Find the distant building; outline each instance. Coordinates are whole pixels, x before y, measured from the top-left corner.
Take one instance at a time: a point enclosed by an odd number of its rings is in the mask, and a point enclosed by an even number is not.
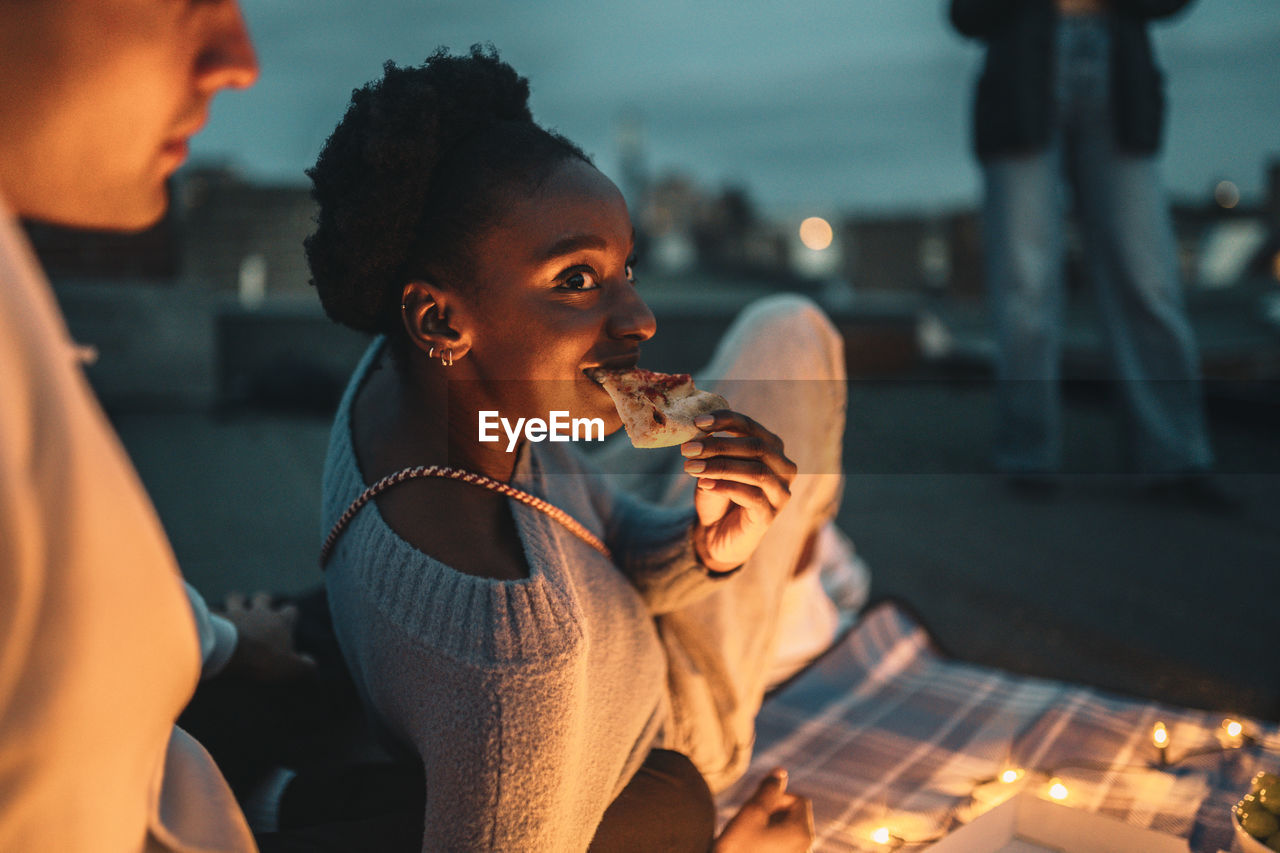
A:
[[[251,278],[265,280],[266,293],[271,296],[307,294],[309,276],[301,243],[314,227],[314,204],[303,186],[266,186],[243,181],[234,171],[220,167],[195,167],[182,170],[170,183],[172,202],[165,218],[155,226],[137,234],[89,231],[31,222],[25,224],[37,252],[53,282],[108,281],[125,284],[166,284],[185,289],[235,293],[242,285],[246,270]]]
[[[786,280],[791,276],[786,235],[780,225],[760,218],[746,189],[738,186],[726,186],[717,192],[704,189],[688,176],[672,172],[652,182],[635,214],[644,249],[644,265],[660,274],[681,275],[696,270],[718,275],[745,278]]]
[[[34,223],[24,223],[48,273],[74,338],[96,349],[100,357],[86,372],[105,403],[112,407],[188,406],[203,407],[225,395],[221,389],[227,387],[224,328],[232,315],[271,300],[297,306],[288,310],[327,324],[309,287],[302,240],[312,229],[313,205],[305,188],[250,185],[226,168],[188,168],[170,183],[173,202],[163,222],[137,235],[86,231]],[[250,344],[236,347],[249,353]]]
[[[900,291],[941,294],[978,299],[982,290],[981,224],[978,214],[972,210],[933,215],[857,216],[847,218],[841,228],[845,254],[844,276],[851,284],[855,293],[871,291]]]
[[[183,173],[175,194],[175,209],[180,228],[183,279],[191,285],[222,291],[245,291],[249,302],[263,298],[309,294],[309,277],[302,242],[314,228],[315,206],[304,186],[269,186],[247,183],[226,169],[190,169]]]

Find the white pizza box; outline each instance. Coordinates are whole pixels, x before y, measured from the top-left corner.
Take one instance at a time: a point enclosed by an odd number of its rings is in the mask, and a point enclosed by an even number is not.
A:
[[[1136,853],[1190,853],[1185,839],[1128,824],[1110,817],[1061,805],[1024,791],[1014,796],[927,848],[930,853]]]

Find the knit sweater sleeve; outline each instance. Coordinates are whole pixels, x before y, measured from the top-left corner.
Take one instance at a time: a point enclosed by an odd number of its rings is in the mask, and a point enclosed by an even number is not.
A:
[[[539,576],[516,582],[500,582],[458,573],[418,553],[393,536],[368,535],[373,525],[356,524],[326,573],[336,628],[357,682],[391,736],[415,750],[426,773],[423,851],[584,851],[615,790],[617,768],[595,767],[580,745],[590,741],[581,709],[585,670],[581,620],[573,601]],[[348,547],[362,553],[359,566],[346,562]]]
[[[593,465],[588,458],[570,449],[557,458],[544,460],[543,464],[559,473],[569,473],[561,482],[572,482],[583,494],[571,496],[559,495],[572,501],[573,506],[588,505],[602,527],[602,538],[612,553],[615,564],[636,588],[651,613],[660,614],[680,609],[707,596],[736,571],[716,572],[705,567],[696,555],[692,535],[697,516],[690,500],[671,505],[661,505],[648,502],[621,488]],[[548,450],[544,454],[549,457],[558,451]]]
[[[707,596],[738,570],[713,571],[700,562],[694,547],[692,534],[697,515],[691,506],[660,506],[649,503],[621,489],[613,489],[599,496],[605,507],[606,541],[614,552],[616,562],[640,593],[652,613],[662,614],[683,608]]]

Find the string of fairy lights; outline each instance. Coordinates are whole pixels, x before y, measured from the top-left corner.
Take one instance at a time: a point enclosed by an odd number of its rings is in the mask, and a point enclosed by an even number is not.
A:
[[[890,825],[880,825],[870,833],[869,840],[884,850],[921,846],[939,841],[956,828],[960,813],[979,805],[992,808],[1035,782],[1045,797],[1061,803],[1071,797],[1065,770],[1089,770],[1106,772],[1165,771],[1196,758],[1238,750],[1247,745],[1261,745],[1239,719],[1225,718],[1216,732],[1217,745],[1187,751],[1174,758],[1170,755],[1173,738],[1164,721],[1155,722],[1151,731],[1151,742],[1156,751],[1155,760],[1136,763],[1120,764],[1098,761],[1068,761],[1049,768],[1025,768],[1011,764],[1006,765],[995,776],[977,780],[973,783],[967,797],[952,805],[940,818],[937,831],[926,836],[900,834]],[[980,803],[977,795],[980,790],[987,794]],[[1261,744],[1263,749],[1271,751],[1270,747]]]

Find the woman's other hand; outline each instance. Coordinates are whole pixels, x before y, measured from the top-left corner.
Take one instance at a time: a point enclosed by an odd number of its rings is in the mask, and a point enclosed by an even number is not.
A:
[[[695,548],[704,565],[715,571],[725,571],[739,566],[751,556],[775,517],[790,499],[790,485],[796,474],[796,465],[785,455],[782,439],[749,417],[730,410],[720,410],[695,418],[695,424],[705,432],[715,434],[685,442],[680,449],[685,458],[684,471],[698,478],[695,500],[698,522],[694,534]]]
[[[727,824],[713,846],[713,853],[736,853],[741,850],[756,853],[803,853],[811,848],[815,836],[811,804],[808,799],[786,792],[787,772],[779,768],[772,771],[761,783],[753,795]]]
[[[268,593],[259,592],[249,600],[237,593],[229,594],[224,603],[224,614],[237,628],[237,645],[223,672],[262,682],[287,681],[305,677],[314,673],[317,665],[312,657],[298,652],[294,644],[294,629],[298,616],[297,606],[290,604],[275,606]]]

